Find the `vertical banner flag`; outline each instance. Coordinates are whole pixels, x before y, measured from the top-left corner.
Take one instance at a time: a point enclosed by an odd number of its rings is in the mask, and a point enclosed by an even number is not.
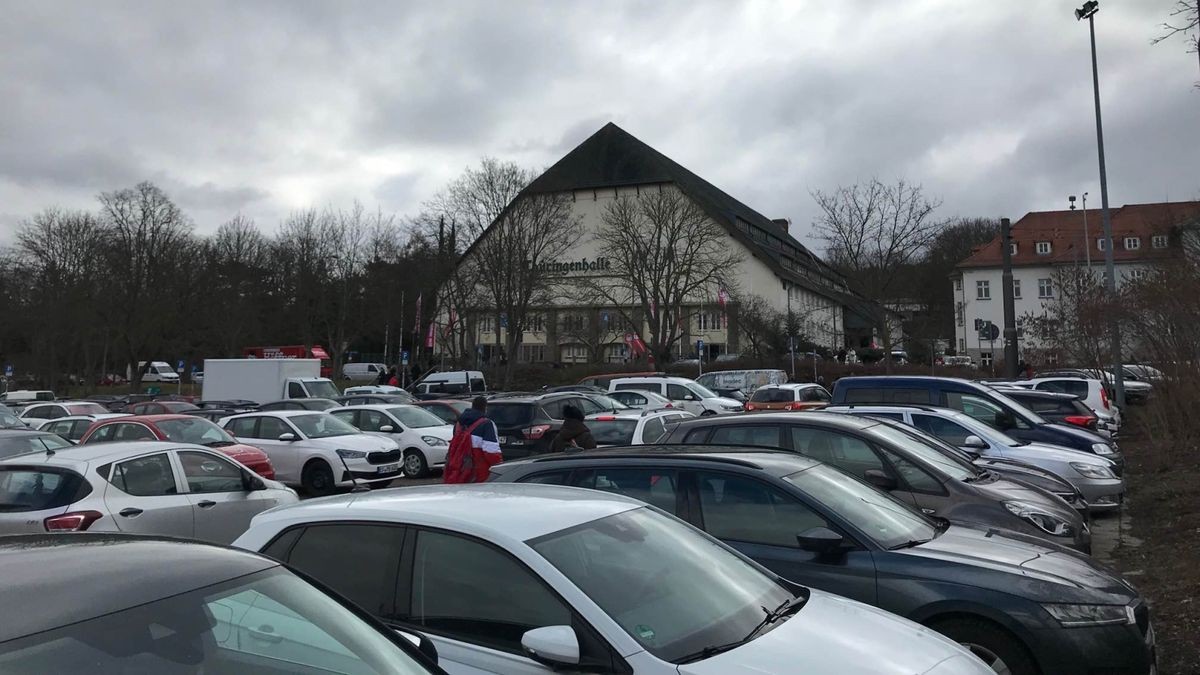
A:
[[[727,320],[726,307],[730,296],[726,289],[723,286],[719,288],[717,296],[717,302],[721,310],[721,321],[722,327],[726,328],[728,327]]]
[[[419,334],[420,330],[421,320],[422,301],[423,293],[421,293],[416,300],[415,311],[415,316],[414,333]]]

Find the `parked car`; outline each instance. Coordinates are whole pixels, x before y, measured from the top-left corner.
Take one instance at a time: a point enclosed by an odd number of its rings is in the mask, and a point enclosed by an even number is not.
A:
[[[1107,412],[1116,416],[1119,425],[1120,411],[1112,403],[1104,385],[1099,379],[1089,378],[1045,377],[1031,379],[1014,383],[1024,388],[1041,391],[1070,394],[1076,396],[1091,410]]]
[[[715,391],[722,389],[729,390],[739,390],[747,395],[751,395],[760,387],[788,383],[787,375],[783,370],[775,369],[751,369],[749,370],[728,370],[712,371],[699,376],[695,381],[705,388]]]
[[[598,446],[621,446],[650,444],[659,442],[668,432],[673,425],[685,419],[690,419],[697,416],[682,410],[672,409],[659,409],[657,410],[632,410],[613,413],[600,413],[588,416],[585,423]]]
[[[202,409],[219,409],[248,411],[257,409],[259,404],[251,400],[245,399],[233,399],[231,400],[204,400],[200,401],[196,404]]]
[[[1112,415],[1091,409],[1075,395],[1045,390],[1032,390],[1027,388],[998,386],[999,391],[1038,414],[1049,422],[1074,426],[1092,431],[1110,441],[1115,437],[1119,428]]]
[[[34,403],[55,401],[56,397],[53,391],[45,390],[12,390],[0,394],[0,401],[11,408],[17,405]]]
[[[450,673],[544,673],[552,670],[663,675],[822,673],[845,675],[890,673],[985,674],[993,672],[952,641],[881,610],[786,581],[700,531],[627,497],[562,486],[491,484],[465,486],[420,486],[359,497],[338,497],[301,504],[264,515],[234,544],[287,562],[347,596],[395,628],[427,631]],[[404,604],[392,612],[397,597]]]
[[[343,378],[347,380],[369,382],[374,382],[378,381],[381,375],[387,372],[387,365],[380,363],[348,363],[343,366],[342,371]]]
[[[1034,487],[1004,479],[997,474],[981,470],[968,461],[951,457],[900,426],[894,427],[875,419],[819,412],[800,414],[774,413],[690,420],[679,423],[664,441],[672,444],[755,446],[789,450],[826,462],[866,481],[931,515],[937,515],[955,522],[1001,528],[1042,538],[1053,543],[1085,551],[1090,550],[1091,534],[1081,516],[1060,498]]]
[[[253,475],[252,471],[226,456],[202,446],[167,442],[82,444],[66,452],[21,455],[0,460],[0,502],[19,505],[0,512],[0,534],[91,531],[154,534],[229,543],[247,528],[253,515],[275,506],[298,501],[296,493],[276,482]]]
[[[27,421],[59,418],[76,415],[90,415],[103,414],[111,412],[100,404],[86,401],[63,401],[48,403],[35,403],[23,409],[19,416]]]
[[[433,414],[441,419],[444,423],[452,425],[456,424],[459,417],[466,409],[470,408],[470,403],[462,400],[434,399],[435,400],[417,401],[412,404]]]
[[[1119,471],[1123,469],[1124,458],[1115,445],[1097,434],[1073,426],[1053,424],[999,391],[965,379],[921,376],[861,376],[841,378],[835,382],[832,398],[833,404],[918,404],[957,409],[1019,440],[1053,444],[1093,453],[1114,461]]]
[[[199,407],[189,402],[176,400],[156,400],[151,401],[136,403],[126,406],[125,411],[135,415],[153,415],[180,414],[201,409]]]
[[[608,396],[613,399],[632,409],[648,410],[665,409],[671,409],[676,407],[671,401],[664,396],[646,390],[624,390],[608,392]]]
[[[361,395],[391,395],[408,398],[410,402],[416,399],[409,392],[402,388],[397,386],[372,384],[373,385],[362,385],[345,388],[343,391],[343,396]]]
[[[209,420],[201,419],[189,414],[168,414],[140,416],[115,415],[93,422],[79,439],[81,444],[121,441],[167,441],[200,445],[216,450],[249,468],[261,477],[271,480],[275,480],[275,472],[267,453],[254,445],[239,443],[221,427]]]
[[[802,411],[821,408],[831,400],[830,394],[822,385],[812,383],[786,384],[764,386],[757,389],[745,406],[747,412],[760,411]]]
[[[599,386],[583,384],[570,384],[572,385],[548,386],[544,387],[541,391],[547,393],[574,392],[594,394],[608,394],[607,390]]]
[[[0,543],[0,573],[7,582],[0,587],[0,663],[7,673],[87,673],[94,675],[138,673],[402,673],[406,675],[445,675],[430,658],[413,647],[410,636],[394,632],[354,605],[301,577],[275,561],[243,551],[174,539],[84,533],[66,537],[43,534],[4,538]]]
[[[0,429],[6,429],[13,428],[20,429],[29,428],[28,424],[17,416],[13,411],[4,405],[0,405]]]
[[[42,453],[62,450],[72,447],[71,443],[57,434],[25,428],[12,428],[8,429],[0,429],[0,458],[29,453]]]
[[[221,426],[240,442],[254,445],[263,449],[270,459],[279,481],[292,486],[299,486],[312,495],[331,494],[336,488],[357,486],[360,482],[366,485],[383,487],[402,474],[402,451],[394,441],[364,434],[351,425],[324,412],[300,411],[255,412],[236,415],[222,420]]]
[[[354,395],[345,395],[332,399],[341,406],[358,405],[390,404],[397,405],[403,405],[414,404],[418,401],[411,396],[406,394],[402,395],[390,394],[358,394]]]
[[[741,389],[733,388],[723,388],[719,387],[711,389],[716,394],[721,397],[730,399],[739,402],[744,406],[749,400],[749,398]]]
[[[406,477],[415,478],[427,476],[434,470],[440,470],[444,468],[448,451],[454,428],[430,412],[411,405],[363,405],[339,408],[329,412],[335,417],[366,433],[376,434],[393,440],[403,451],[403,470]]]
[[[930,519],[912,507],[825,464],[790,453],[684,446],[648,446],[547,456],[497,465],[491,469],[493,483],[530,482],[569,485],[620,494],[647,502],[709,533],[786,579],[874,605],[927,626],[967,646],[999,673],[1085,675],[1111,668],[1113,672],[1146,672],[1153,659],[1153,640],[1146,601],[1127,581],[1088,557],[1030,537]]]
[[[622,378],[611,381],[609,385],[610,391],[620,391],[624,390],[647,391],[661,395],[670,400],[675,406],[699,416],[705,416],[740,412],[744,409],[740,402],[719,396],[696,382],[685,378],[665,376],[655,377]]]
[[[488,401],[487,415],[496,425],[503,458],[511,459],[549,452],[554,438],[562,427],[563,411],[568,404],[577,407],[586,415],[611,412],[611,409],[595,401],[588,395],[576,392],[541,394],[517,394],[497,395]]]
[[[211,408],[202,408],[197,410],[185,412],[183,414],[208,420],[215,423],[218,423],[225,418],[248,411],[246,410]]]
[[[128,416],[122,413],[107,413],[92,415],[74,415],[55,419],[35,420],[37,429],[43,431],[56,434],[74,444],[80,442],[86,433],[96,421]]]
[[[621,378],[632,377],[661,376],[666,374],[660,371],[642,371],[640,372],[612,373],[590,375],[580,379],[578,384],[595,386],[602,389],[608,390],[612,380]]]
[[[884,416],[907,424],[927,433],[954,447],[979,454],[985,458],[1013,461],[1034,465],[1064,479],[1080,491],[1093,512],[1120,508],[1125,490],[1124,480],[1117,475],[1112,461],[1096,455],[1058,446],[1020,441],[1004,434],[963,413],[953,410],[919,406],[840,406],[828,408],[827,412],[839,412],[876,417]]]
[[[409,388],[410,392],[417,398],[438,398],[446,394],[466,394],[487,392],[487,385],[483,373],[479,371],[447,371],[429,373]]]
[[[339,407],[339,403],[331,399],[321,398],[295,398],[265,403],[257,407],[256,410],[263,411],[298,411],[302,410],[313,411],[325,411]]]

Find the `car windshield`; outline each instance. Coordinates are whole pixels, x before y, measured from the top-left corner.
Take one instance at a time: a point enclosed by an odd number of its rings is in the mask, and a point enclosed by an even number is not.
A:
[[[976,478],[980,472],[969,462],[957,456],[953,457],[947,455],[930,442],[921,438],[909,428],[896,423],[880,420],[878,424],[869,428],[869,432],[883,438],[888,444],[902,448],[903,450],[939,470],[952,479],[966,481]]]
[[[435,415],[419,407],[403,405],[405,406],[396,406],[387,408],[387,411],[397,419],[403,426],[411,428],[423,428],[439,426],[444,426],[446,423]]]
[[[629,419],[589,419],[585,423],[594,439],[598,445],[629,445],[633,443],[637,420]]]
[[[1007,396],[1001,392],[992,390],[991,396],[1008,406],[1008,407],[1035,424],[1048,424],[1047,420],[1017,401]]]
[[[744,639],[764,618],[763,608],[777,608],[794,596],[783,585],[703,533],[650,508],[643,507],[612,515],[526,542],[571,581],[646,650],[662,660],[678,662],[708,646],[726,644]]]
[[[913,541],[927,541],[937,535],[937,528],[928,520],[909,506],[885,492],[877,490],[829,465],[817,465],[783,478],[869,536],[882,548],[891,548]]]
[[[487,407],[486,416],[492,420],[499,427],[511,427],[520,425],[529,421],[532,417],[533,405],[528,403],[489,403]]]
[[[88,415],[105,414],[110,411],[99,404],[93,403],[79,403],[66,406],[70,415]]]
[[[169,440],[184,443],[191,443],[204,445],[215,444],[235,444],[236,442],[228,433],[210,421],[199,417],[194,418],[158,421],[155,425]]]
[[[6,457],[28,453],[38,453],[72,447],[71,443],[55,434],[43,434],[23,433],[19,435],[0,438],[0,457]]]
[[[300,578],[278,567],[265,571],[31,635],[0,644],[0,671],[33,673],[78,672],[84,663],[86,672],[97,675],[133,673],[189,674],[282,673],[339,673],[347,675],[414,675],[432,672],[373,625]]]
[[[291,416],[287,419],[306,437],[314,439],[357,434],[361,433],[357,428],[329,414],[321,413]]]
[[[687,384],[686,387],[692,391],[698,398],[705,399],[718,397],[717,394],[700,384],[692,382]]]
[[[23,428],[27,425],[6,408],[0,409],[0,428]]]
[[[332,382],[325,380],[313,380],[304,382],[305,389],[309,392],[309,397],[316,398],[334,399],[341,395]]]

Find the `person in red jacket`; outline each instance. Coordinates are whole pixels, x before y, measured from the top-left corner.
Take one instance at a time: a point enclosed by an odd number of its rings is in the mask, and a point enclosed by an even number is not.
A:
[[[443,483],[481,483],[487,481],[490,467],[501,462],[502,458],[496,426],[486,415],[487,400],[483,397],[476,397],[472,402],[472,406],[461,414],[456,424],[448,452],[446,464],[443,474]]]

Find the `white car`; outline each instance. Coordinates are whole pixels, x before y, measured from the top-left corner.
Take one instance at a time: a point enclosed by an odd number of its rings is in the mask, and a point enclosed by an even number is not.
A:
[[[330,414],[364,432],[382,436],[394,440],[403,452],[403,472],[409,478],[423,477],[429,474],[432,469],[444,469],[450,441],[453,435],[454,427],[423,408],[411,405],[373,404],[348,406],[332,410]]]
[[[609,383],[609,391],[649,391],[665,397],[675,406],[699,416],[705,416],[740,412],[744,409],[741,402],[720,396],[692,380],[686,378],[663,376],[616,378]]]
[[[106,413],[100,414],[73,415],[52,419],[29,419],[30,424],[33,428],[54,433],[76,445],[95,421],[128,416],[124,413]]]
[[[696,418],[693,414],[683,410],[669,409],[665,410],[640,410],[620,411],[613,413],[599,413],[588,416],[585,423],[598,446],[619,446],[653,444],[664,438],[672,427],[682,420]]]
[[[402,388],[389,385],[361,385],[345,388],[343,391],[343,396],[347,396],[369,394],[407,394],[408,392]]]
[[[387,365],[380,363],[348,363],[344,365],[342,370],[343,378],[347,380],[372,382],[377,381],[380,375],[387,372]]]
[[[670,409],[676,406],[664,396],[650,391],[642,390],[623,390],[621,391],[612,391],[607,394],[609,398],[613,399],[631,408],[643,410]]]
[[[351,425],[325,412],[311,411],[270,411],[241,414],[221,419],[220,425],[240,442],[261,448],[269,457],[276,473],[276,479],[288,485],[303,487],[310,495],[331,494],[336,488],[360,485],[384,487],[402,474],[402,452],[394,441],[363,433]]]
[[[35,403],[25,407],[18,416],[31,424],[36,420],[49,419],[56,419],[69,416],[80,415],[99,415],[111,413],[108,409],[98,403],[87,401],[59,401],[46,403]]]
[[[246,530],[253,516],[271,507],[298,502],[296,492],[275,481],[263,479],[231,458],[202,446],[167,442],[134,441],[84,445],[58,451],[16,456],[0,461],[0,502],[8,506],[0,512],[0,534],[63,532],[115,532],[193,538],[228,544]]]
[[[628,673],[635,675],[759,675],[805,673],[811,675],[995,675],[991,670],[962,647],[934,631],[878,609],[786,581],[712,537],[639,501],[609,493],[547,485],[489,483],[458,486],[422,486],[369,494],[353,494],[299,504],[260,515],[234,545],[277,558],[318,579],[395,628],[422,631],[436,644],[440,666],[452,675],[548,674],[554,671]]]

